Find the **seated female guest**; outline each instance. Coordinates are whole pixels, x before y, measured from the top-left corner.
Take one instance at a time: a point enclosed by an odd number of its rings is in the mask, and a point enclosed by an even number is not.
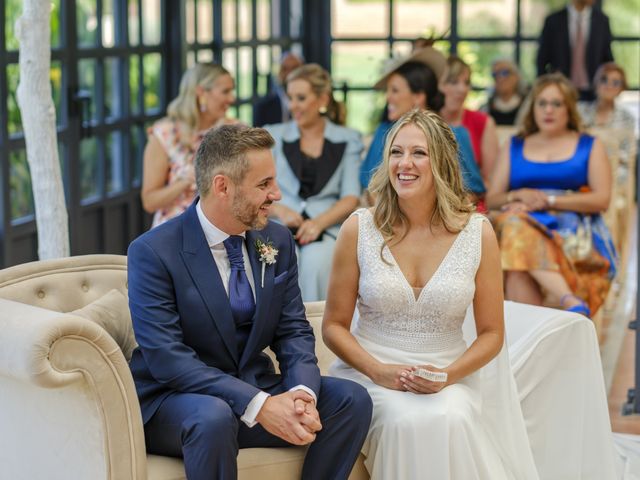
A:
[[[443,104],[444,99],[438,88],[438,79],[444,71],[446,60],[440,52],[430,47],[425,47],[416,51],[408,57],[397,61],[390,66],[379,81],[373,87],[377,89],[385,88],[388,107],[388,121],[384,121],[377,127],[371,144],[360,170],[360,180],[362,188],[367,188],[371,177],[382,161],[385,138],[396,120],[414,108],[425,109],[437,112]],[[476,164],[468,132],[463,126],[451,127],[458,142],[459,155],[465,187],[477,197],[483,196],[485,189],[480,172]]]
[[[489,179],[498,151],[498,141],[494,120],[483,112],[468,110],[463,106],[470,90],[471,69],[463,60],[456,56],[450,56],[447,60],[445,73],[441,78],[439,88],[444,94],[445,102],[439,113],[449,125],[454,126],[463,125],[469,132],[476,161],[480,168],[485,181]]]
[[[384,148],[383,162],[369,184],[376,201],[372,210],[361,209],[344,223],[337,242],[322,330],[325,343],[341,358],[329,369],[332,375],[354,380],[367,388],[374,405],[370,429],[363,447],[365,465],[373,480],[430,478],[442,480],[453,479],[531,480],[538,479],[504,343],[502,277],[498,247],[491,225],[466,200],[453,132],[436,113],[415,109],[401,117],[390,130]],[[462,326],[468,306],[473,304],[477,338],[469,346],[463,339]],[[355,306],[360,314],[355,328],[350,328]]]
[[[627,87],[626,75],[622,67],[613,62],[609,62],[600,66],[596,72],[594,79],[594,84],[596,87],[596,100],[593,102],[580,102],[578,106],[585,128],[596,127],[601,127],[617,129],[620,128],[627,129],[633,132],[635,124],[633,116],[627,111],[616,104],[616,99]]]
[[[143,179],[141,193],[143,208],[150,213],[154,213],[152,226],[156,226],[180,214],[193,202],[196,191],[193,157],[205,132],[213,126],[235,122],[235,120],[225,118],[225,114],[235,99],[233,79],[227,70],[217,64],[196,64],[185,72],[181,80],[178,96],[168,105],[166,117],[159,120],[149,129],[149,139],[144,152]]]
[[[326,295],[330,264],[336,237],[340,225],[357,206],[360,193],[358,171],[363,148],[359,132],[340,126],[344,121],[344,110],[333,98],[330,74],[317,64],[308,64],[298,68],[289,74],[286,80],[291,113],[293,120],[287,123],[264,126],[275,138],[274,152],[282,200],[271,208],[273,216],[292,229],[295,239],[299,246],[299,281],[304,301],[324,300]]]
[[[616,255],[610,237],[599,213],[607,209],[611,188],[611,172],[601,141],[581,132],[581,122],[576,108],[577,92],[562,74],[548,74],[538,78],[532,89],[532,101],[526,114],[521,132],[501,152],[487,196],[488,207],[504,210],[495,220],[505,274],[505,298],[525,303],[542,304],[544,297],[551,303],[590,316],[602,305],[615,272]]]
[[[494,80],[494,87],[487,104],[481,109],[492,117],[497,125],[511,126],[516,124],[519,112],[527,93],[519,70],[517,66],[512,60],[506,59],[498,59],[491,63],[491,73]]]

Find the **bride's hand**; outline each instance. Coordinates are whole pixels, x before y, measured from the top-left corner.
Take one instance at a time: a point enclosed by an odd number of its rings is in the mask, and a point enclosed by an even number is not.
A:
[[[406,372],[401,376],[402,390],[418,394],[427,394],[436,393],[443,389],[445,386],[449,385],[449,381],[441,382],[436,382],[428,380],[411,373],[419,368],[422,368],[433,372],[440,372],[447,373],[447,371],[436,367],[432,365],[423,365],[419,366],[413,367],[410,372]]]
[[[401,381],[403,374],[408,375],[411,371],[412,367],[408,365],[390,364],[385,364],[381,363],[371,377],[373,382],[383,387],[391,389],[404,391],[405,389]]]

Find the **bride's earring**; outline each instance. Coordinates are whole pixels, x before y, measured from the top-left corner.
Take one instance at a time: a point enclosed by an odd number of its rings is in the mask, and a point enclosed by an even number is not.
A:
[[[198,102],[200,112],[204,113],[205,112],[207,111],[207,107],[206,102],[201,99],[199,99]]]

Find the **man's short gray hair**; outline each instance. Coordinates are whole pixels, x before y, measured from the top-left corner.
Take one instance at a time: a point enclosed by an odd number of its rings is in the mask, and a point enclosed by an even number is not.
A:
[[[246,155],[247,151],[270,149],[274,144],[274,139],[265,129],[248,127],[244,125],[236,124],[234,125],[225,125],[209,130],[205,135],[195,155],[194,161],[197,187],[200,195],[205,198],[209,193],[214,176],[220,174],[227,175],[236,185],[242,181],[248,169],[249,165]]]

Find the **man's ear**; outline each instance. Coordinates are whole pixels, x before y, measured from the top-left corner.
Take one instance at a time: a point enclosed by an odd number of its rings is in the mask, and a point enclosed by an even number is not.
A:
[[[219,198],[228,196],[230,192],[230,187],[231,183],[229,177],[223,174],[216,174],[212,180],[211,191],[215,196]]]

